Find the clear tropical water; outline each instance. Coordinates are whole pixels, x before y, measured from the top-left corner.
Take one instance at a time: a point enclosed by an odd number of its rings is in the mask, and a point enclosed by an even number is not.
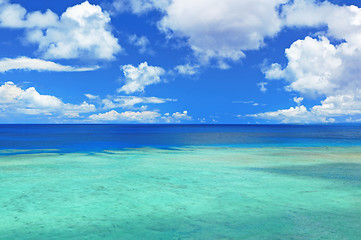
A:
[[[38,240],[65,239],[361,239],[361,127],[356,125],[310,126],[281,125],[277,126],[209,125],[0,125],[0,239]]]

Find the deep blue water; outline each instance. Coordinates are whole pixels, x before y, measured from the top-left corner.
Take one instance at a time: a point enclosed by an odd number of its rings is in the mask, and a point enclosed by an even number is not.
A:
[[[361,146],[361,125],[149,125],[102,125],[0,125],[0,149],[58,149],[65,152],[83,152],[109,150],[114,150],[126,148],[149,147],[168,148],[184,146],[201,146],[205,145],[222,146],[256,147],[271,146]]]

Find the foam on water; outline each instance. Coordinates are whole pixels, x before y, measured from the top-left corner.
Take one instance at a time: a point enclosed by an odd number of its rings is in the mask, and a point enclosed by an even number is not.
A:
[[[322,147],[288,148],[273,147],[261,148],[245,148],[189,147],[170,150],[147,148],[88,153],[44,153],[1,155],[0,160],[0,239],[24,240],[79,239],[361,239],[361,147]]]

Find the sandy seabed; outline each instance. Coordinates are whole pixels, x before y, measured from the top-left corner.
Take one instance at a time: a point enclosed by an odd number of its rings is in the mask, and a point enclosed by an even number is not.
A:
[[[4,151],[0,158],[0,239],[8,240],[103,239],[281,239],[361,239],[361,147],[252,148],[202,147],[189,147],[165,150],[152,148],[129,149],[122,151],[110,151],[86,153],[65,153],[47,152],[31,153],[11,151]]]

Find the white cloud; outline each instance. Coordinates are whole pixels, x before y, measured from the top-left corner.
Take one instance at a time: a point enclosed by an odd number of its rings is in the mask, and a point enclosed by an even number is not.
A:
[[[173,113],[172,116],[175,120],[191,120],[192,118],[188,115],[188,111],[183,111],[182,113],[180,112]]]
[[[0,86],[0,104],[9,103],[13,102],[13,101],[23,93],[23,89],[19,88],[11,82],[6,82],[5,84]]]
[[[188,64],[183,65],[179,65],[174,68],[179,74],[186,75],[193,75],[197,74],[200,67],[199,65],[192,65],[188,63]]]
[[[295,103],[296,103],[299,107],[304,99],[303,97],[294,97],[293,99]]]
[[[134,109],[135,105],[142,104],[161,104],[163,103],[173,101],[171,102],[177,101],[176,99],[152,97],[148,97],[128,96],[121,96],[111,99],[103,99],[102,102],[104,106],[104,109],[122,108],[129,109]]]
[[[155,111],[132,111],[118,112],[114,110],[104,113],[94,114],[88,117],[90,121],[101,122],[106,121],[125,122],[129,122],[152,123],[159,123],[163,122],[170,123],[178,123],[182,121],[187,121],[192,120],[187,111],[180,112],[176,112],[172,114],[167,113],[162,116],[159,112]]]
[[[119,92],[124,92],[128,94],[136,92],[144,92],[145,86],[156,84],[162,82],[161,76],[165,75],[165,71],[163,68],[155,66],[149,66],[147,62],[143,62],[137,68],[132,65],[125,65],[121,67],[123,71],[125,78],[125,85],[118,89]]]
[[[28,13],[25,8],[18,4],[11,4],[6,1],[2,1],[0,4],[0,27],[17,28],[44,28],[56,25],[58,21],[58,16],[50,10],[47,10],[44,14],[39,11]]]
[[[260,88],[261,93],[262,92],[266,92],[267,90],[266,85],[269,83],[265,82],[261,82],[257,84]]]
[[[326,122],[326,118],[321,118],[314,116],[312,116],[311,112],[309,112],[305,106],[301,105],[301,106],[292,107],[288,109],[277,110],[277,111],[272,112],[268,112],[255,114],[247,115],[249,117],[261,118],[270,120],[274,120],[279,121],[285,123],[300,123],[321,122]]]
[[[288,60],[287,66],[283,68],[280,64],[274,63],[264,72],[267,79],[285,79],[287,83],[286,90],[300,93],[303,97],[324,98],[321,103],[308,109],[301,104],[300,98],[295,99],[299,107],[258,114],[258,117],[278,119],[285,122],[315,122],[346,121],[346,116],[361,114],[361,104],[359,96],[361,91],[361,83],[360,79],[361,73],[361,22],[361,8],[354,6],[339,6],[326,1],[321,2],[315,1],[295,0],[293,4],[284,5],[281,16],[284,20],[284,26],[299,27],[312,27],[316,29],[321,26],[326,26],[327,30],[317,39],[308,36],[304,39],[295,41],[285,52]]]
[[[63,58],[67,59],[71,58],[75,58],[83,56],[99,59],[113,59],[115,54],[121,51],[121,47],[119,45],[117,40],[108,29],[109,29],[110,16],[98,6],[89,4],[86,0],[84,3],[70,7],[61,15],[60,20],[57,26],[48,28],[45,33],[45,34],[39,30],[30,31],[28,34],[28,41],[39,44],[39,48],[45,58]]]
[[[360,95],[361,91],[356,95],[350,94],[331,96],[327,97],[325,100],[321,101],[321,105],[317,105],[313,107],[312,106],[311,112],[319,114],[317,115],[330,116],[335,116],[333,117],[342,116],[347,116],[352,115],[361,114],[361,99]]]
[[[341,6],[333,4],[327,1],[322,1],[322,2],[311,0],[295,0],[293,4],[285,5],[282,10],[282,17],[285,26],[292,26],[302,27],[306,26],[311,27],[318,27],[324,25],[328,27],[326,34],[338,39],[344,39],[350,43],[360,45],[359,39],[361,34],[360,32],[361,22],[361,9],[353,5],[349,6]]]
[[[34,87],[23,89],[11,82],[7,82],[0,86],[0,115],[8,116],[27,115],[31,115],[51,117],[54,119],[82,118],[89,122],[115,121],[118,122],[141,122],[145,123],[166,122],[178,122],[193,119],[189,116],[187,111],[172,113],[174,114],[163,115],[157,110],[146,110],[148,106],[144,105],[136,108],[136,105],[145,104],[159,104],[171,101],[177,101],[174,99],[167,99],[152,97],[122,96],[110,99],[104,99],[102,103],[105,109],[112,107],[116,108],[131,109],[123,112],[119,112],[113,109],[104,113],[94,113],[98,110],[95,106],[84,101],[79,104],[65,103],[60,99],[51,95],[43,95],[36,91]],[[99,99],[98,104],[101,102],[98,96],[90,94],[85,94],[86,97],[92,100]],[[88,117],[86,113],[93,113]]]
[[[274,79],[279,78],[285,78],[289,82],[288,89],[299,92],[306,95],[327,95],[344,90],[349,87],[349,81],[353,79],[344,78],[348,70],[345,64],[350,56],[344,53],[344,48],[346,43],[336,46],[332,45],[326,37],[322,37],[319,39],[314,39],[310,37],[307,37],[303,40],[299,40],[293,43],[290,48],[286,49],[286,55],[288,59],[288,64],[286,68],[282,70],[279,64],[273,64],[268,72],[266,70],[266,77]],[[284,73],[282,74],[275,74],[277,73]]]
[[[113,110],[106,113],[100,114],[94,114],[89,116],[89,119],[98,121],[100,120],[105,121],[103,120],[110,121],[118,120],[118,118],[120,115],[117,111]]]
[[[172,36],[186,38],[188,43],[195,54],[204,65],[213,59],[216,60],[221,68],[228,68],[227,61],[236,61],[245,56],[243,51],[250,50],[256,50],[264,46],[264,39],[268,37],[273,37],[280,31],[282,24],[277,8],[288,0],[226,0],[221,3],[216,0],[173,0],[169,6],[165,7],[165,17],[159,22],[159,28]]]
[[[185,39],[202,64],[215,60],[220,68],[229,68],[228,63],[244,57],[244,51],[251,50],[257,50],[264,46],[264,38],[273,38],[282,28],[293,27],[311,27],[328,26],[327,36],[346,41],[350,45],[344,50],[349,52],[355,50],[354,45],[361,45],[361,10],[355,6],[341,6],[332,4],[327,1],[297,0],[293,1],[285,0],[224,0],[221,5],[215,0],[200,0],[196,1],[186,0],[166,0],[162,1],[148,0],[118,0],[114,2],[120,9],[138,14],[157,9],[165,15],[158,24],[160,30],[174,37],[179,37]],[[281,78],[284,74],[280,66],[274,66],[274,71],[267,71],[268,78]],[[193,73],[180,66],[180,71]]]
[[[161,118],[162,121],[168,123],[181,123],[183,121],[188,121],[192,120],[192,117],[188,115],[188,111],[184,111],[182,112],[176,112],[172,114],[169,113],[165,113]]]
[[[115,54],[119,53],[122,50],[117,40],[112,34],[110,30],[110,18],[108,13],[102,10],[100,6],[90,4],[87,0],[81,4],[70,7],[59,17],[49,9],[45,13],[35,12],[28,12],[21,6],[17,4],[3,3],[0,7],[0,27],[23,28],[27,29],[26,34],[26,40],[39,46],[38,50],[46,59],[70,59],[82,57],[97,59],[113,59]]]
[[[296,27],[310,26],[312,27],[319,26],[324,23],[326,18],[333,18],[329,17],[340,7],[330,3],[326,1],[316,3],[315,1],[311,0],[294,0],[292,4],[285,5],[282,9],[283,22],[285,26],[298,26]]]
[[[88,99],[93,100],[100,98],[98,97],[100,96],[89,94],[84,94]]]
[[[321,105],[316,105],[308,109],[304,105],[300,105],[300,98],[295,98],[295,102],[299,105],[298,106],[287,109],[278,110],[273,112],[268,112],[250,115],[247,116],[251,117],[262,118],[272,120],[280,121],[284,123],[303,123],[326,122],[336,122],[334,121],[342,122],[346,121],[350,116],[354,116],[361,115],[361,99],[360,95],[337,95],[328,97],[325,100],[321,101]]]
[[[264,75],[265,73],[265,78],[268,79],[278,79],[285,78],[285,71],[283,70],[282,69],[281,65],[277,63],[273,63],[268,67],[264,69],[263,70]]]
[[[104,121],[135,122],[144,122],[148,123],[155,122],[160,115],[161,117],[160,113],[153,111],[136,111],[138,112],[132,111],[128,111],[122,112],[120,113],[114,110],[104,113],[94,114],[90,116],[89,117],[90,120],[97,121]]]
[[[150,41],[149,40],[146,36],[138,36],[134,34],[129,36],[129,42],[135,46],[139,47],[139,53],[143,54],[146,53],[152,53],[152,52],[149,48]]]
[[[339,94],[343,94],[358,91],[361,87],[361,83],[359,79],[361,72],[360,66],[361,62],[361,8],[354,6],[338,6],[326,1],[322,2],[299,0],[295,0],[293,4],[288,4],[283,7],[282,14],[285,26],[295,26],[299,27],[306,26],[311,27],[328,26],[327,31],[318,39],[307,37],[303,40],[299,40],[293,43],[286,51],[286,56],[288,60],[288,64],[283,70],[280,64],[272,64],[265,73],[266,78],[271,79],[279,79],[284,78],[290,83],[287,89],[299,92],[305,95],[320,96],[327,96]],[[337,44],[331,43],[329,39],[336,39],[342,43]]]
[[[45,71],[66,72],[71,72],[92,71],[100,68],[98,67],[100,66],[86,67],[78,67],[66,66],[49,61],[42,60],[40,59],[36,59],[25,57],[19,57],[14,59],[8,58],[6,58],[0,59],[0,72],[6,72],[12,70],[25,70],[29,71],[33,70],[38,71]]]
[[[12,82],[7,82],[0,86],[0,111],[7,113],[30,114],[30,115],[37,114],[42,114],[51,115],[55,114],[60,115],[72,115],[82,113],[92,112],[96,110],[95,106],[86,102],[79,104],[75,104],[65,103],[57,97],[49,95],[42,95],[38,93],[34,87],[31,87],[25,90],[24,90],[17,86]]]

